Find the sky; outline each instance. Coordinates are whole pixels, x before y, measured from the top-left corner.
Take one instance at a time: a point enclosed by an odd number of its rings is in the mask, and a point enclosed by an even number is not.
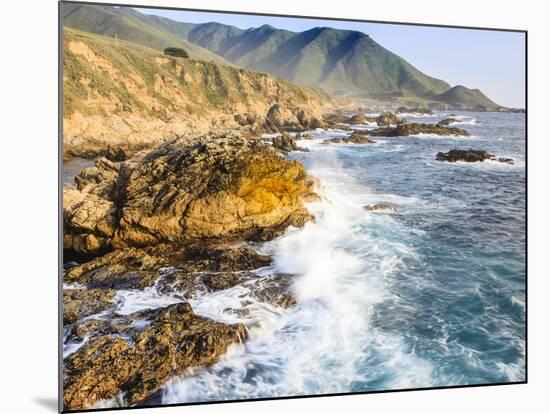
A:
[[[361,31],[367,34],[382,46],[401,57],[426,74],[444,80],[453,86],[458,85],[479,89],[499,105],[510,107],[525,107],[525,33],[484,30],[461,29],[374,23],[352,22],[267,16],[260,16],[171,10],[137,9],[142,13],[158,15],[180,21],[195,23],[216,22],[236,26],[243,29],[269,24],[277,28],[299,32],[321,26],[327,26],[340,29]]]

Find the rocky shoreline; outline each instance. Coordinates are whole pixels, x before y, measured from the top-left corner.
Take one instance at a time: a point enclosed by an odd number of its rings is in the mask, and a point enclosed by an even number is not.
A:
[[[65,342],[77,348],[64,359],[64,407],[71,410],[91,408],[102,401],[121,397],[128,406],[147,403],[170,378],[183,375],[190,369],[209,365],[217,361],[230,346],[246,340],[247,330],[243,324],[226,324],[196,315],[187,300],[199,292],[212,292],[247,283],[258,300],[274,306],[285,308],[296,303],[290,291],[291,275],[258,276],[256,270],[271,265],[271,258],[242,245],[243,242],[266,241],[282,235],[289,226],[300,227],[314,218],[305,207],[304,202],[320,199],[315,192],[318,181],[307,175],[300,162],[286,160],[279,150],[261,141],[235,134],[176,139],[154,149],[141,151],[125,161],[114,162],[102,157],[75,177],[75,186],[65,184],[63,213],[65,257],[85,257],[80,263],[65,262],[64,282],[66,287],[63,294]],[[120,291],[153,289],[159,292],[179,295],[181,302],[163,307],[121,315],[116,312],[117,295]]]
[[[104,401],[119,400],[129,406],[142,405],[155,399],[169,380],[215,363],[232,345],[242,343],[248,336],[248,327],[240,323],[225,323],[197,315],[189,302],[198,295],[246,285],[254,299],[280,309],[297,303],[290,288],[294,275],[282,274],[261,275],[261,270],[272,265],[272,258],[254,251],[250,243],[267,241],[283,235],[289,226],[300,227],[314,219],[304,203],[320,200],[318,179],[307,174],[302,163],[284,158],[288,152],[308,150],[297,146],[296,139],[310,139],[305,130],[317,128],[339,128],[346,122],[357,125],[375,122],[379,128],[372,130],[354,130],[345,136],[325,140],[325,144],[375,144],[368,136],[406,136],[424,132],[448,135],[467,135],[466,131],[442,125],[409,123],[392,113],[384,113],[370,120],[361,111],[351,115],[340,112],[327,115],[320,120],[294,124],[283,121],[284,115],[280,107],[260,129],[279,133],[268,140],[249,128],[258,121],[243,115],[234,117],[242,128],[231,132],[177,137],[150,148],[129,152],[111,149],[108,156],[96,159],[95,165],[84,169],[74,179],[76,185],[66,184],[63,189],[64,255],[65,259],[63,306],[63,322],[67,349],[64,361],[64,408],[70,410],[89,409]],[[126,314],[117,311],[123,292],[143,292],[148,290],[175,298],[175,302]],[[386,202],[363,207],[368,212],[394,212],[396,207]],[[227,308],[224,313],[242,312],[246,310]]]

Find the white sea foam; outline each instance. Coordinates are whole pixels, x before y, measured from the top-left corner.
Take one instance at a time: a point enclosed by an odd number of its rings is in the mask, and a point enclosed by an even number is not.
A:
[[[397,235],[395,240],[371,238],[368,231],[370,225],[387,226],[390,233],[400,231],[400,225],[389,217],[369,214],[362,208],[365,200],[390,199],[404,203],[413,201],[405,197],[369,195],[368,189],[352,181],[343,168],[327,154],[318,153],[322,161],[317,168],[313,167],[310,172],[320,178],[323,184],[320,191],[324,201],[309,204],[309,209],[316,217],[316,223],[307,223],[303,228],[290,230],[287,235],[266,244],[261,248],[274,256],[274,266],[269,271],[297,274],[292,289],[299,303],[286,311],[250,301],[246,284],[214,294],[206,294],[191,301],[196,312],[225,322],[250,321],[249,317],[241,317],[223,311],[228,308],[236,309],[249,307],[254,321],[251,338],[246,343],[236,346],[218,363],[189,377],[172,381],[164,389],[162,400],[166,403],[235,398],[247,398],[351,391],[353,384],[366,384],[385,377],[384,387],[430,386],[432,366],[406,346],[402,338],[391,336],[371,327],[371,317],[376,305],[392,298],[385,284],[401,263],[401,259],[415,254]]]
[[[415,134],[408,136],[409,138],[434,139],[458,140],[474,140],[479,138],[479,137],[471,135],[472,136],[459,135],[461,136],[443,135],[428,133],[417,133],[419,134]]]
[[[88,342],[90,338],[87,336],[83,337],[78,340],[74,340],[69,342],[64,341],[63,348],[63,358],[67,357],[75,352]]]
[[[118,290],[113,301],[116,305],[115,313],[122,315],[127,315],[141,310],[154,309],[185,301],[177,292],[160,294],[157,288],[158,281],[154,286],[148,287],[143,290]]]

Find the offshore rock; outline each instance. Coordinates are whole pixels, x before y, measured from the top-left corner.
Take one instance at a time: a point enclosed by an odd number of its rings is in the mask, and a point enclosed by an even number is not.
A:
[[[380,136],[387,137],[408,136],[422,133],[447,136],[470,136],[467,130],[451,127],[443,127],[435,124],[417,123],[406,123],[393,127],[379,128],[369,132],[371,136]]]
[[[504,163],[513,164],[514,160],[510,158],[498,158],[494,155],[490,154],[484,150],[475,150],[471,149],[467,150],[453,149],[446,153],[440,152],[436,154],[436,160],[441,161],[455,162],[459,161],[470,162],[481,162],[487,160],[497,161]]]

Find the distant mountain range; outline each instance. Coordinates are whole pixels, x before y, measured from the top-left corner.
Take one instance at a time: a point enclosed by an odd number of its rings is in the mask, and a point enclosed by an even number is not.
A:
[[[63,4],[63,24],[68,27],[92,33],[120,39],[147,46],[159,50],[169,47],[177,47],[184,48],[192,59],[211,61],[222,64],[231,64],[222,57],[165,30],[160,29],[149,23],[144,19],[146,16],[128,7],[99,6],[93,5]]]
[[[469,89],[463,86],[452,87],[445,81],[428,76],[400,57],[381,46],[365,33],[324,27],[318,27],[302,32],[294,32],[275,28],[269,25],[244,30],[236,27],[215,22],[200,24],[180,22],[158,16],[143,14],[131,8],[106,6],[65,4],[63,20],[64,25],[80,30],[123,39],[158,49],[169,47],[181,47],[188,51],[191,58],[216,62],[269,73],[301,85],[321,87],[331,94],[426,106],[494,110],[500,107],[477,89]]]

